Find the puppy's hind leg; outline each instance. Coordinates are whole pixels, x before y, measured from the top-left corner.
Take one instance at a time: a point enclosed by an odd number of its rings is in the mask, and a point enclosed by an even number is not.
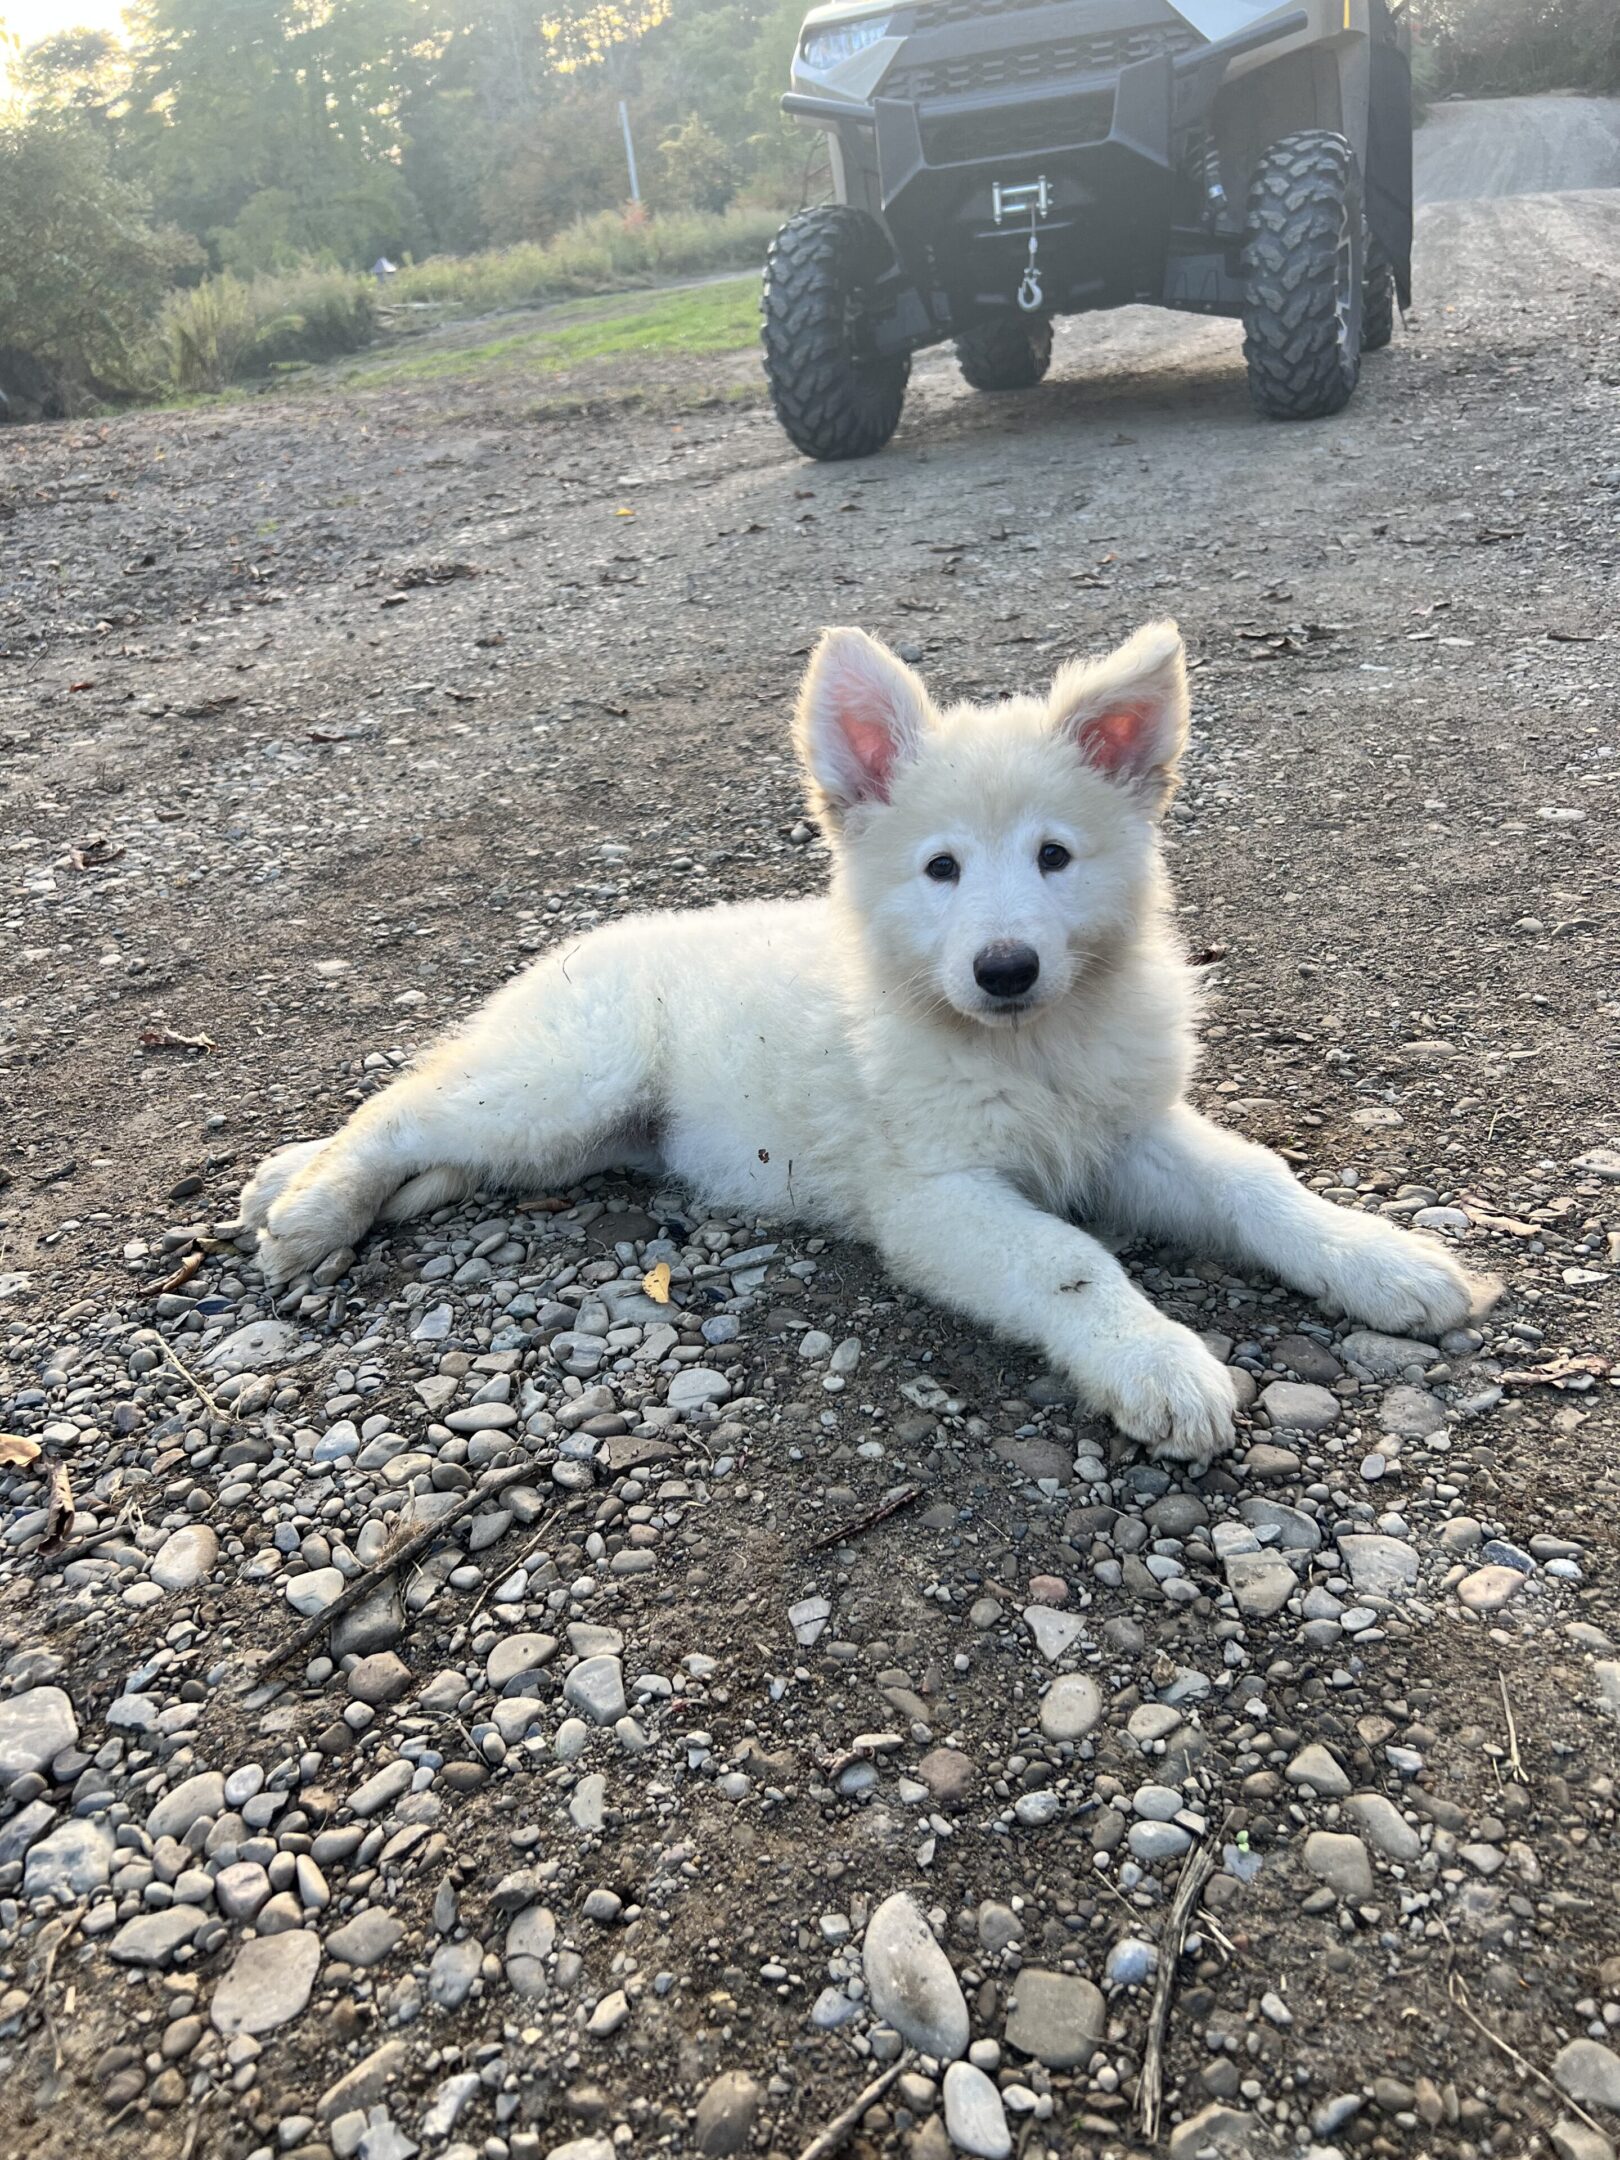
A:
[[[261,1227],[259,1261],[270,1280],[287,1280],[339,1247],[355,1245],[376,1219],[402,1220],[460,1198],[486,1182],[534,1184],[572,1176],[618,1132],[628,1132],[646,1115],[654,1049],[634,987],[613,968],[592,969],[583,983],[578,961],[571,986],[554,962],[543,962],[496,995],[464,1032],[359,1109],[333,1139],[310,1154],[282,1185],[276,1157],[249,1189]],[[257,1196],[274,1182],[281,1186],[265,1207]]]

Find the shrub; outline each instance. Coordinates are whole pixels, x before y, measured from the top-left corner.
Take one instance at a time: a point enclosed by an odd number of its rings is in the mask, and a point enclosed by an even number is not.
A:
[[[145,386],[143,369],[153,322],[174,276],[200,259],[196,243],[172,227],[153,226],[144,193],[115,175],[104,138],[88,121],[42,110],[19,120],[0,120],[0,321],[12,362],[49,390],[39,403],[66,410],[92,399],[132,395]]]
[[[310,267],[244,281],[228,273],[207,279],[192,290],[173,293],[165,304],[159,327],[162,370],[174,389],[184,392],[213,391],[281,364],[313,361],[356,350],[369,341],[374,323],[374,294],[367,279],[337,270]]]

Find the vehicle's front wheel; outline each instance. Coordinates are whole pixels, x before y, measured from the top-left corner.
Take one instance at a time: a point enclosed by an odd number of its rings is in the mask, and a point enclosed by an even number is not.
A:
[[[965,332],[955,340],[955,352],[964,378],[973,389],[988,392],[1010,391],[1030,388],[1042,381],[1050,365],[1053,329],[1049,320],[1007,315],[993,318]]]
[[[1382,350],[1390,344],[1393,336],[1396,297],[1394,271],[1376,237],[1368,237],[1363,293],[1361,347],[1363,352]]]
[[[837,460],[868,456],[888,441],[898,424],[909,375],[909,357],[877,355],[870,334],[871,287],[892,262],[892,250],[881,225],[867,213],[846,205],[829,205],[800,211],[781,228],[767,256],[762,297],[762,337],[766,375],[776,416],[798,450],[818,460]]]
[[[1245,271],[1244,347],[1252,402],[1267,417],[1294,419],[1320,418],[1343,409],[1357,383],[1362,349],[1365,236],[1359,175],[1351,145],[1337,133],[1312,129],[1283,138],[1264,153],[1256,168],[1249,192]]]

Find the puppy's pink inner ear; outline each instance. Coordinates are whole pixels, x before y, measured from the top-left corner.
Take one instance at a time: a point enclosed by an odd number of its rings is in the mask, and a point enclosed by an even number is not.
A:
[[[888,801],[890,782],[897,755],[897,746],[889,713],[877,693],[851,689],[840,698],[837,710],[838,722],[850,755],[859,769],[862,795]]]
[[[1142,770],[1151,747],[1153,715],[1142,705],[1125,704],[1086,719],[1079,732],[1080,747],[1087,759],[1108,774],[1132,774]]]

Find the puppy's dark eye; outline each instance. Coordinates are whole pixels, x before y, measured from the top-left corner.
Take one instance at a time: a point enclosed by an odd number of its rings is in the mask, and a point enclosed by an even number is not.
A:
[[[930,859],[924,866],[924,873],[931,880],[942,883],[958,881],[961,868],[956,858],[948,853],[942,853]]]
[[[1051,873],[1061,870],[1071,862],[1072,858],[1070,851],[1060,843],[1047,843],[1042,845],[1038,853],[1038,864],[1043,873]]]

